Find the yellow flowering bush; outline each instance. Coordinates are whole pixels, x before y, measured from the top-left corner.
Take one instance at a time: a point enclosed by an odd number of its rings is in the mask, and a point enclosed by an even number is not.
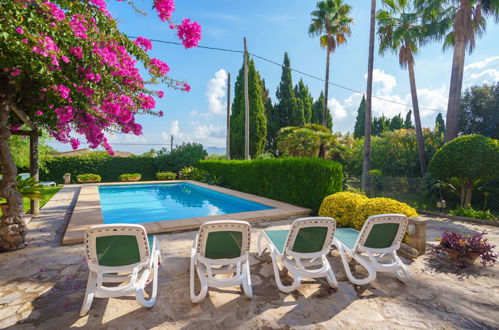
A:
[[[355,214],[357,208],[360,204],[368,199],[367,197],[362,195],[350,192],[339,192],[334,194],[327,196],[323,201],[320,207],[319,212],[319,216],[331,217],[335,218],[338,227],[348,227],[352,226],[352,220]]]
[[[356,209],[355,215],[352,220],[352,224],[355,229],[360,230],[365,222],[369,216],[380,214],[388,214],[392,213],[403,214],[409,217],[414,217],[418,216],[418,215],[415,209],[404,203],[388,198],[374,198],[370,199],[367,199],[361,202]]]

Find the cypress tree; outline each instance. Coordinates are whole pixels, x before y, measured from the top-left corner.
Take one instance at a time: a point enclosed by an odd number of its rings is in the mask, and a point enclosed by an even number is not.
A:
[[[364,94],[358,108],[356,120],[354,128],[354,137],[356,138],[360,138],[364,136],[365,126],[365,120],[366,102]]]
[[[250,156],[254,157],[263,152],[266,144],[267,126],[267,120],[265,116],[265,109],[263,101],[263,96],[260,76],[255,67],[254,61],[251,58],[248,62],[248,84],[249,104],[250,126]],[[234,99],[232,107],[232,113],[230,118],[231,124],[231,134],[230,138],[231,150],[231,158],[244,158],[245,107],[244,102],[244,64],[240,70],[235,85]]]
[[[409,129],[414,129],[414,125],[413,125],[411,117],[412,115],[412,110],[409,110],[409,111],[406,116],[404,123],[404,128]]]
[[[378,136],[382,134],[384,132],[389,130],[390,119],[386,117],[382,114],[381,117],[375,117],[373,118],[372,127],[372,135]]]
[[[306,86],[301,78],[299,82],[295,87],[295,94],[300,111],[303,115],[304,120],[304,124],[311,123],[312,117],[312,109],[313,99],[310,93],[307,84]]]
[[[321,90],[321,93],[318,99],[313,103],[312,110],[312,121],[310,122],[322,125],[322,121],[324,108],[324,104],[325,100],[323,92]],[[328,111],[326,115],[327,115],[327,128],[329,128],[332,132],[332,118],[330,112]]]
[[[270,91],[266,88],[264,79],[261,80],[262,96],[262,100],[264,104],[265,111],[265,115],[267,122],[267,131],[266,144],[265,151],[274,153],[276,150],[276,137],[279,130],[279,122],[278,113],[276,112],[277,108],[273,105],[270,96]]]
[[[304,126],[304,118],[302,110],[298,105],[293,86],[289,57],[286,51],[284,57],[281,80],[276,92],[278,102],[277,106],[279,115],[279,121],[280,127],[295,126]]]
[[[438,113],[438,114],[435,120],[435,130],[439,132],[440,133],[444,134],[445,132],[445,123],[443,117],[441,113]]]
[[[404,121],[402,118],[401,114],[399,112],[399,114],[390,119],[389,120],[389,130],[393,131],[395,130],[402,129],[404,126]]]

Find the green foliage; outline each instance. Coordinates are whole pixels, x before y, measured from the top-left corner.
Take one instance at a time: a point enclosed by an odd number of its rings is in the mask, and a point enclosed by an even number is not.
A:
[[[94,183],[101,182],[101,176],[97,174],[89,173],[85,174],[81,174],[77,175],[77,178],[78,182],[83,183]]]
[[[499,139],[499,81],[494,84],[485,84],[482,86],[473,86],[465,90],[462,96],[459,125],[460,132],[464,134],[481,134],[490,138]]]
[[[391,120],[383,115],[383,114],[379,117],[374,117],[372,123],[372,135],[374,136],[378,136],[387,131],[389,131],[390,121]]]
[[[499,177],[499,140],[488,138],[482,135],[468,135],[466,136],[461,136],[447,143],[437,151],[431,160],[429,166],[430,173],[436,177],[443,180],[453,178],[467,179],[474,181],[481,179],[484,180],[492,180]]]
[[[183,143],[183,144],[174,149],[170,153],[165,147],[158,151],[157,156],[155,161],[155,165],[159,171],[171,171],[176,172],[180,171],[183,167],[190,166],[194,165],[198,160],[205,159],[208,155],[201,144],[197,143]]]
[[[355,138],[359,138],[364,137],[365,129],[365,122],[366,102],[364,94],[362,98],[362,99],[357,111],[357,115],[355,124],[354,129],[354,136]]]
[[[169,180],[175,180],[177,176],[177,174],[173,172],[157,172],[156,175],[157,180],[162,180],[160,181]]]
[[[467,207],[457,206],[456,210],[451,210],[449,213],[453,215],[480,219],[496,221],[498,219],[488,210],[483,211],[481,210],[476,210],[471,207]]]
[[[409,110],[407,114],[404,122],[404,127],[402,128],[409,129],[414,129],[414,126],[412,122],[412,110]]]
[[[441,113],[440,113],[436,116],[435,123],[435,131],[439,132],[441,134],[445,134],[445,123],[443,117]]]
[[[404,128],[404,121],[402,118],[401,114],[399,114],[391,118],[389,126],[389,130],[393,131],[396,130]]]
[[[181,180],[191,180],[198,181],[209,184],[214,185],[220,185],[222,181],[220,178],[205,170],[190,166],[191,167],[186,167],[181,170],[179,175]]]
[[[316,213],[323,199],[323,198],[341,190],[342,184],[342,169],[340,163],[314,158],[277,158],[246,161],[227,160],[223,161],[200,161],[198,167],[204,169],[220,178],[225,186],[229,188],[310,208]]]
[[[267,126],[267,119],[265,115],[265,108],[262,95],[262,85],[260,76],[255,67],[254,61],[251,58],[248,62],[248,83],[249,105],[250,126],[249,141],[249,153],[252,158],[263,152],[266,146]],[[230,146],[231,158],[244,158],[245,138],[245,114],[244,91],[244,64],[238,74],[235,85],[235,92],[230,119]]]
[[[372,168],[379,169],[384,175],[397,176],[419,176],[420,173],[415,130],[411,129],[402,129],[394,131],[389,131],[385,132],[379,136],[373,136],[371,142]],[[347,173],[354,175],[360,175],[362,171],[363,147],[363,139],[358,139],[351,144],[351,149],[347,150],[344,162]],[[441,134],[435,132],[428,129],[423,129],[423,135],[425,142],[425,149],[428,160],[443,143]]]
[[[320,139],[317,133],[307,128],[289,127],[285,127],[280,130],[277,139],[277,146],[280,154],[284,156],[303,157],[313,157],[318,155],[320,144]]]
[[[321,90],[321,93],[318,99],[314,101],[312,108],[312,118],[311,123],[314,123],[322,125],[323,121],[324,106],[325,98],[323,93]],[[332,130],[332,128],[333,124],[331,115],[329,111],[326,113],[327,119],[327,123],[326,127]]]
[[[278,108],[272,104],[272,101],[270,97],[270,92],[265,86],[265,81],[266,80],[262,79],[262,84],[263,100],[265,111],[265,116],[267,120],[267,131],[265,151],[271,153],[275,153],[276,149],[276,137],[280,127]]]
[[[312,117],[312,113],[313,97],[311,96],[307,85],[306,86],[301,78],[299,82],[295,87],[295,96],[296,96],[299,108],[301,108],[300,112],[302,112],[304,119],[304,123],[311,123]]]
[[[282,68],[281,80],[276,92],[276,96],[279,103],[276,105],[279,116],[279,128],[290,126],[303,126],[305,122],[304,117],[303,108],[299,106],[293,87],[292,79],[289,56],[285,52]]]
[[[119,176],[119,180],[122,182],[140,181],[141,177],[141,174],[139,173],[134,173],[130,174],[126,173],[124,174],[122,174]]]
[[[129,157],[125,158],[117,157],[113,157],[104,152],[94,152],[83,155],[77,156],[54,156],[44,157],[40,162],[40,175],[41,181],[53,181],[59,183],[64,183],[64,173],[71,173],[72,183],[76,183],[76,178],[78,174],[91,173],[99,174],[102,178],[102,182],[117,182],[119,174],[126,173],[140,173],[143,180],[150,181],[155,179],[155,173],[161,170],[156,167],[156,159],[149,157]]]
[[[8,140],[9,148],[12,152],[14,162],[18,168],[29,168],[30,162],[29,163],[30,151],[30,141],[29,137],[12,135]],[[39,159],[47,155],[52,155],[58,153],[55,149],[47,145],[47,138],[45,133],[43,136],[39,137],[38,146],[38,151]]]
[[[264,153],[259,155],[254,159],[272,159],[276,157],[271,153]]]
[[[35,181],[34,178],[30,177],[23,180],[21,176],[17,176],[16,179],[16,190],[21,194],[23,198],[32,199],[43,199],[44,196],[41,192],[41,187],[39,186],[39,182]]]

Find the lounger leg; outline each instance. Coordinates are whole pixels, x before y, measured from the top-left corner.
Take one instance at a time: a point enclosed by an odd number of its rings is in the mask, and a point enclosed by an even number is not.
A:
[[[190,277],[190,297],[192,302],[195,303],[199,302],[205,298],[207,294],[208,290],[208,286],[206,281],[207,280],[200,276],[196,263],[197,254],[193,248],[193,250],[191,254]],[[197,273],[200,281],[200,292],[197,296],[195,293],[195,285],[194,281],[195,273]]]
[[[353,254],[353,258],[363,266],[368,272],[368,276],[363,279],[359,279],[353,276],[349,264],[343,245],[340,243],[333,244],[336,245],[340,254],[344,268],[348,278],[353,284],[360,285],[364,285],[369,283],[373,281],[376,277],[376,270],[374,269],[361,258],[354,255]]]
[[[325,255],[323,257],[323,262],[326,266],[327,270],[327,274],[326,278],[328,282],[328,283],[331,287],[336,289],[338,286],[338,284],[333,271]]]
[[[159,260],[159,251],[155,251],[152,257],[153,278],[152,281],[152,291],[150,299],[148,300],[145,299],[144,292],[145,286],[147,285],[145,282],[143,287],[137,288],[136,293],[136,299],[139,304],[144,307],[148,308],[152,308],[155,304],[157,297],[158,276]]]
[[[87,284],[85,295],[81,310],[80,311],[80,316],[82,316],[86,315],[90,308],[95,294],[96,284],[96,275],[94,272],[90,271],[88,279]]]
[[[253,293],[252,288],[250,271],[249,266],[249,260],[247,260],[244,265],[243,268],[243,275],[244,273],[242,284],[245,295],[249,298],[253,298]]]
[[[293,283],[289,286],[287,286],[283,285],[281,281],[279,269],[277,261],[277,257],[275,252],[271,246],[270,250],[273,266],[276,284],[279,289],[283,292],[288,293],[293,291],[297,289],[301,284],[301,276],[300,276],[296,274],[292,274],[293,276]],[[284,264],[284,269],[289,269],[285,266]]]
[[[408,281],[406,280],[410,277],[410,273],[405,264],[400,259],[396,254],[395,256],[396,260],[398,260],[400,267],[400,268],[395,271],[395,273],[398,279],[403,282]]]

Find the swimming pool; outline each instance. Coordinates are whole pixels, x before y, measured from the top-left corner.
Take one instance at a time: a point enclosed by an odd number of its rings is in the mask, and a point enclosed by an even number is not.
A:
[[[144,223],[168,220],[209,216],[233,213],[257,211],[272,209],[273,207],[246,200],[184,182],[178,183],[142,184],[99,186],[98,188],[103,219],[103,223],[107,224],[118,223]]]

